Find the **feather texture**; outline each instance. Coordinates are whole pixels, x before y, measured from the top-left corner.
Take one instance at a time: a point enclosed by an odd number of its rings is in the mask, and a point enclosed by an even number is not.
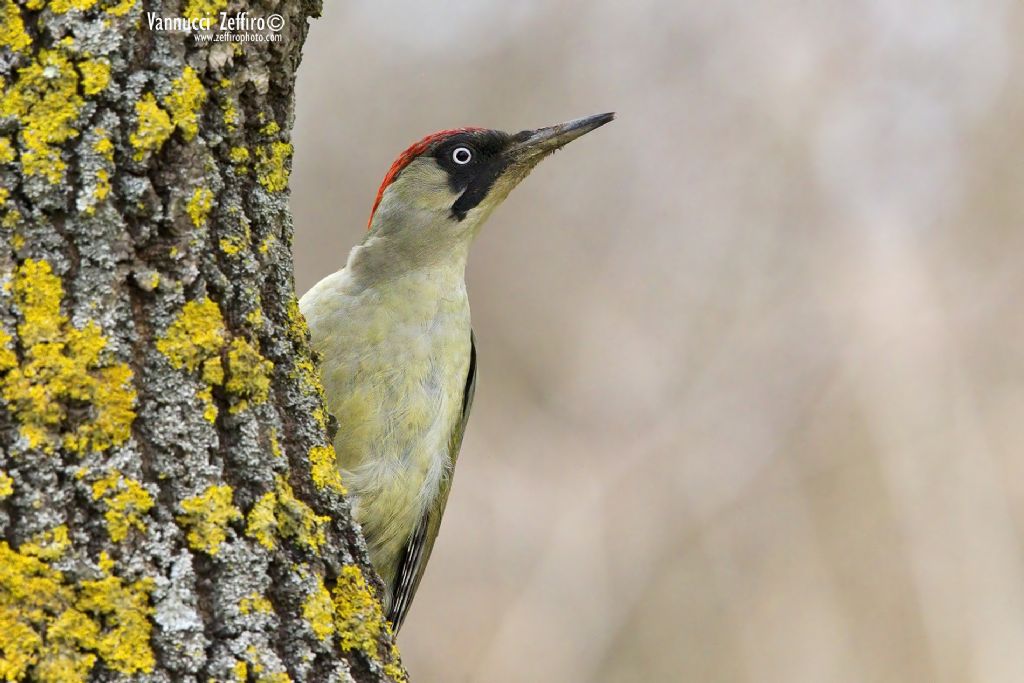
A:
[[[462,416],[450,440],[449,452],[452,461],[449,475],[438,493],[436,501],[420,520],[411,536],[401,559],[391,593],[393,597],[387,617],[392,624],[393,631],[397,633],[403,623],[421,580],[436,540],[450,489],[452,477],[471,409],[476,385],[476,352],[475,341],[471,332],[470,347],[470,362],[462,399]]]
[[[354,516],[362,528],[371,560],[385,584],[384,613],[405,616],[430,553],[451,484],[451,476],[468,412],[466,391],[473,355],[468,302],[461,263],[421,268],[395,277],[359,276],[359,268],[348,267],[322,280],[303,297],[299,305],[310,327],[312,345],[321,357],[321,371],[328,407],[339,426],[334,443],[342,478],[350,492]]]

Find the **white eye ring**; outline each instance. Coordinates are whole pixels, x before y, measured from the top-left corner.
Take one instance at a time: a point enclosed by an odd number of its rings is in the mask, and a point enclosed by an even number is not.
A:
[[[461,146],[454,149],[452,153],[452,159],[456,164],[463,165],[467,164],[473,159],[473,152],[467,147]]]

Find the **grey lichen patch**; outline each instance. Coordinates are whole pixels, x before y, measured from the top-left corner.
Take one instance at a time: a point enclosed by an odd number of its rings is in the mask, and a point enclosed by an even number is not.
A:
[[[253,658],[250,653],[274,652],[281,622],[278,609],[268,597],[274,589],[275,580],[271,575],[273,564],[270,555],[254,555],[241,542],[223,545],[218,562],[222,569],[219,582],[213,586],[207,598],[206,609],[212,611],[226,637],[219,640],[214,650],[210,670],[231,671],[237,661],[245,661],[252,665],[262,661]],[[279,670],[281,664],[279,659],[273,657],[263,662],[268,671]]]
[[[197,578],[190,553],[180,552],[171,562],[169,575],[157,577],[153,593],[154,609],[153,621],[158,627],[156,641],[167,654],[167,665],[170,670],[180,675],[197,673],[206,660],[205,652],[210,643],[204,632],[204,623],[199,611],[196,582]]]
[[[97,205],[112,200],[112,179],[116,174],[116,165],[114,161],[114,147],[109,130],[102,126],[94,126],[89,128],[83,136],[76,152],[82,184],[76,199],[76,210],[80,213],[91,215],[95,214]]]

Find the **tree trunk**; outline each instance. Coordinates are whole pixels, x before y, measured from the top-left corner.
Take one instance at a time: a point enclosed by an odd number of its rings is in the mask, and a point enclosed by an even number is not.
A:
[[[380,588],[350,515],[326,430],[328,420],[294,292],[288,191],[295,76],[309,17],[319,13],[319,1],[193,0],[170,2],[131,0],[0,0],[0,603],[0,680],[77,681],[400,681],[406,678],[374,593]],[[150,17],[218,18],[222,9],[232,16],[283,17],[279,42],[199,42],[187,32],[150,28]]]

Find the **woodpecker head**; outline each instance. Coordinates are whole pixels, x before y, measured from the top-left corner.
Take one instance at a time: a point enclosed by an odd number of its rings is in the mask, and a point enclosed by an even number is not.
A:
[[[542,159],[573,140],[611,121],[615,114],[607,113],[587,117],[548,127],[511,134],[500,131],[478,128],[451,129],[429,135],[405,150],[392,165],[380,188],[370,217],[368,241],[381,241],[405,258],[417,261],[444,257],[447,252],[463,253],[489,215]]]

